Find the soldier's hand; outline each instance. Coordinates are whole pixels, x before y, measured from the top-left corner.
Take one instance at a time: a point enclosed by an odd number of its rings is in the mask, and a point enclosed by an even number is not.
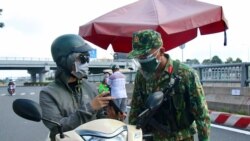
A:
[[[123,121],[124,121],[127,115],[124,111],[123,113],[118,113],[118,120]]]
[[[92,100],[91,105],[93,109],[94,110],[98,110],[102,108],[107,106],[109,102],[109,101],[113,99],[113,97],[111,97],[109,92],[105,92],[103,93],[98,95]]]
[[[124,121],[127,115],[125,114],[127,113],[120,113],[119,111],[117,114],[112,106],[107,106],[106,111],[107,109],[106,113],[107,111],[107,117],[112,119],[121,120],[119,121]]]
[[[115,111],[113,107],[111,106],[107,106],[106,110],[107,114],[107,117],[113,119],[118,119],[118,116]]]

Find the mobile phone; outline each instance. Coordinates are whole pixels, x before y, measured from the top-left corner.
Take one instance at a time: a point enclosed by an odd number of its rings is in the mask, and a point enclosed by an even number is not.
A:
[[[119,107],[117,107],[117,105],[113,102],[115,101],[111,100],[109,102],[109,106],[113,107],[113,109],[114,109],[116,114],[121,113],[122,114],[123,113]]]
[[[106,93],[108,94],[103,95],[103,97],[111,96],[110,93]]]

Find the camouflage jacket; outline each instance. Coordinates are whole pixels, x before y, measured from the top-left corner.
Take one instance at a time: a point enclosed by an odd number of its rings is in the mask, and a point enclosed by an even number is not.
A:
[[[164,134],[164,135],[159,132],[155,130],[151,131],[154,133],[154,140],[165,141],[177,141],[189,138],[195,134],[198,129],[198,139],[204,141],[209,140],[210,128],[210,119],[207,104],[205,98],[205,94],[197,74],[194,69],[191,68],[184,64],[180,63],[176,72],[181,78],[181,79],[178,85],[178,94],[174,95],[172,106],[178,105],[177,110],[178,108],[183,111],[183,107],[188,106],[188,108],[184,109],[186,113],[189,113],[194,118],[194,122],[189,126],[185,128],[179,129],[172,131],[171,135],[169,134]],[[164,57],[167,57],[168,61],[165,68],[160,77],[156,78],[152,78],[146,81],[143,77],[139,70],[138,70],[135,80],[134,88],[131,105],[131,108],[129,116],[129,123],[135,125],[137,121],[137,117],[143,110],[145,102],[149,94],[162,89],[166,86],[166,82],[169,82],[174,69],[177,69],[173,65],[173,59],[172,61],[167,53]],[[157,117],[160,117],[156,120],[160,123],[168,123],[166,116],[163,111],[158,111]],[[188,117],[182,116],[177,115],[175,120],[184,120]],[[182,98],[186,93],[189,97],[188,99]],[[161,107],[159,110],[166,109]]]

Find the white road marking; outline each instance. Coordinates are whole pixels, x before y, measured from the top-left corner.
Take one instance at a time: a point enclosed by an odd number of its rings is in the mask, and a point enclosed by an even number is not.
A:
[[[26,93],[22,93],[19,95],[26,95]]]
[[[35,92],[31,92],[30,95],[35,95]]]
[[[23,96],[27,94],[25,92],[21,92],[23,93],[21,93],[19,94]],[[33,92],[28,93],[31,95],[35,95],[37,93]],[[6,96],[10,94],[8,94],[4,93],[0,95],[1,96]],[[16,95],[16,93],[15,93],[11,95]]]

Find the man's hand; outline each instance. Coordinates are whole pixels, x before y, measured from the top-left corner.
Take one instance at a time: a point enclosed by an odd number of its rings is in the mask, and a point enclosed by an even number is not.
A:
[[[109,95],[111,93],[107,92],[105,92],[103,93],[98,95],[92,100],[91,105],[94,111],[95,110],[100,110],[102,108],[107,106],[109,102],[109,101],[113,99],[114,98]]]

